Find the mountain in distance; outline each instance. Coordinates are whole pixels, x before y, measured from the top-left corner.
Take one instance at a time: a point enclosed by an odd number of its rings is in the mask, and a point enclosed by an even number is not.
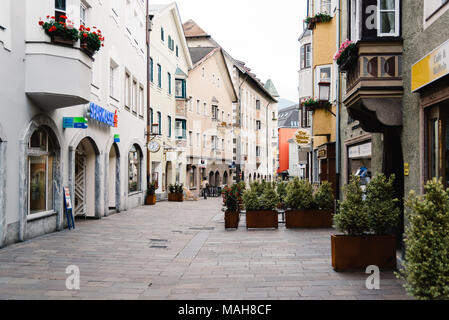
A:
[[[278,98],[278,109],[281,110],[292,106],[297,104],[299,102],[295,102],[287,99],[282,98]]]

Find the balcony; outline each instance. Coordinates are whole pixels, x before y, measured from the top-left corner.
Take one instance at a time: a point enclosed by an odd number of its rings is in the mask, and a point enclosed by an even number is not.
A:
[[[51,111],[56,109],[85,104],[90,102],[92,65],[93,59],[79,48],[70,46],[59,45],[48,42],[26,42],[25,70],[25,91],[28,97],[38,105],[42,109],[46,111]]]
[[[360,121],[363,129],[370,132],[381,132],[385,126],[402,126],[402,114],[401,103],[403,92],[402,67],[402,58],[403,48],[402,41],[360,41],[357,43],[358,53],[354,58],[354,62],[347,68],[346,95],[345,103],[352,118]]]

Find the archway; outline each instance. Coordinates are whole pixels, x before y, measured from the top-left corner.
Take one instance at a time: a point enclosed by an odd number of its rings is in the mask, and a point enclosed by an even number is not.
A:
[[[220,187],[221,183],[220,174],[218,171],[215,174],[215,187]]]
[[[227,187],[228,183],[228,173],[226,170],[223,175],[223,185],[226,185]]]
[[[101,218],[100,207],[100,176],[99,178],[100,168],[99,157],[100,153],[97,145],[91,137],[84,137],[78,144],[75,149],[74,166],[75,174],[74,187],[74,212],[75,217],[80,216],[94,218]]]
[[[215,186],[215,176],[214,172],[210,172],[209,177],[209,185],[211,186]]]
[[[116,212],[116,213],[120,212],[121,198],[121,187],[120,152],[118,145],[115,143],[113,143],[109,151],[109,155],[106,155],[106,167],[105,165],[107,171],[105,183],[106,184],[105,188],[107,191],[105,194],[106,197],[105,202],[105,216],[109,215],[109,213]]]
[[[170,185],[173,184],[173,165],[171,161],[169,161],[166,163],[165,178],[165,189],[168,190]]]

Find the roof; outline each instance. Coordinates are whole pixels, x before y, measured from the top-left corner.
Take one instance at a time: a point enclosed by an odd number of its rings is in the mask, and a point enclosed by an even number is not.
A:
[[[176,75],[181,76],[188,77],[188,75],[178,67],[175,73]]]
[[[217,49],[214,47],[189,47],[190,54],[194,65],[205,57],[214,50]]]
[[[199,25],[195,23],[195,22],[191,19],[189,20],[183,24],[183,27],[186,38],[199,37],[210,37],[203,29],[199,27]]]
[[[265,89],[274,97],[280,97],[280,96],[277,91],[276,86],[275,88],[274,84],[271,79],[268,79],[266,83],[265,84]]]
[[[210,42],[214,45],[222,50],[224,56],[228,58],[240,71],[242,73],[249,76],[253,81],[267,96],[271,98],[271,100],[277,103],[277,99],[267,90],[261,80],[257,78],[256,74],[252,73],[250,68],[247,67],[244,62],[235,59],[228,53],[209,35],[193,20],[191,19],[182,25],[184,29],[185,35],[186,33],[186,38],[205,37],[210,38]]]
[[[281,128],[298,128],[299,126],[299,104],[297,104],[290,107],[283,109],[279,112],[278,127]]]
[[[172,5],[173,4],[153,4],[149,6],[149,11],[152,12],[158,13],[162,12],[166,9]]]

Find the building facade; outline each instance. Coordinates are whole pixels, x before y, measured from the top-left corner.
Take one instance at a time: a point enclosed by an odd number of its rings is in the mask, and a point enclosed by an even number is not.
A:
[[[150,156],[151,180],[157,184],[156,196],[159,201],[167,198],[168,188],[171,184],[180,183],[185,184],[186,178],[186,172],[187,136],[187,121],[186,114],[176,107],[186,103],[186,98],[187,79],[189,71],[193,66],[187,44],[183,33],[182,24],[176,2],[168,5],[150,5],[150,14],[152,18],[152,31],[150,35],[150,59],[149,63],[150,73],[150,115],[152,142],[152,151]]]
[[[72,0],[18,1],[4,0],[0,16],[0,58],[2,71],[15,76],[1,78],[0,128],[0,247],[5,245],[64,229],[64,188],[69,189],[74,215],[99,219],[107,215],[141,205],[146,187],[145,178],[145,141],[147,76],[146,71],[146,2],[138,0],[123,2],[114,1],[102,2]],[[81,24],[105,35],[104,46],[95,54],[80,48],[80,41],[62,45],[45,33],[38,21],[44,21],[53,17],[77,29]],[[24,20],[11,18],[25,15]]]

